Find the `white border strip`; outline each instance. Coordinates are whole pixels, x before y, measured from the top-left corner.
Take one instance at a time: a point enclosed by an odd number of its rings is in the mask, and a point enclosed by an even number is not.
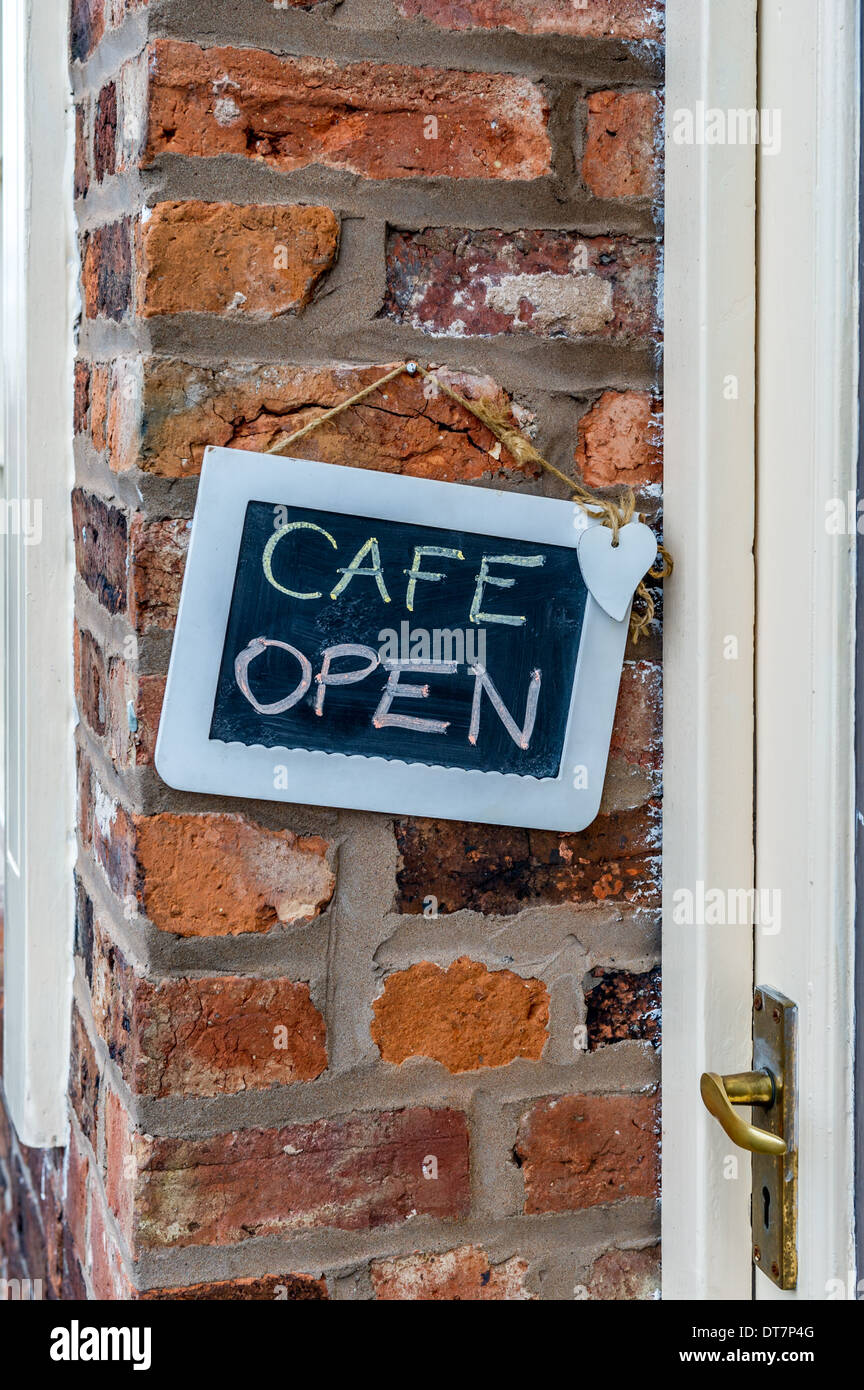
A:
[[[746,889],[752,885],[754,530],[755,160],[752,146],[678,145],[671,140],[675,110],[705,106],[753,109],[756,104],[756,0],[667,0],[667,75],[665,453],[665,534],[677,567],[665,595],[663,1059],[663,1292],[670,1299],[747,1299],[751,1294],[748,1157],[738,1151],[739,1179],[728,1180],[723,1160],[735,1150],[699,1102],[700,1071],[741,1071],[749,1066],[751,1041],[752,937],[749,927],[674,926],[672,916],[676,890],[703,882],[710,887]],[[737,660],[724,657],[726,637],[738,639]],[[734,376],[738,399],[727,400],[723,384]]]
[[[775,0],[760,7],[760,105],[783,113],[782,151],[759,164],[759,469],[757,727],[757,883],[782,895],[782,930],[775,935],[757,932],[756,965],[758,981],[778,987],[799,1005],[799,1279],[797,1295],[781,1295],[760,1272],[756,1277],[757,1298],[823,1299],[854,1286],[853,1022],[854,1018],[854,771],[855,533],[827,534],[826,504],[840,499],[848,522],[847,498],[856,491],[858,343],[858,5],[852,0]]]
[[[4,435],[7,498],[37,500],[42,508],[42,542],[24,546],[21,535],[5,536],[7,590],[5,999],[4,1004],[4,1086],[9,1109],[20,1139],[32,1147],[64,1143],[67,1126],[66,1087],[72,971],[74,772],[72,673],[72,533],[70,507],[72,480],[72,327],[76,311],[77,277],[72,204],[72,120],[68,73],[68,11],[66,5],[5,0],[2,7],[3,151],[3,255],[2,259]]]

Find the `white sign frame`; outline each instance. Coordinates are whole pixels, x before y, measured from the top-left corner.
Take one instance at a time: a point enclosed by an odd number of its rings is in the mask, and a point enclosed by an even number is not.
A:
[[[352,515],[569,547],[578,566],[576,547],[588,521],[581,509],[567,502],[297,459],[209,447],[204,458],[155,757],[159,777],[177,790],[286,802],[574,832],[584,829],[598,814],[629,626],[629,609],[622,622],[611,619],[588,593],[559,774],[555,779],[430,765],[358,755],[212,741],[209,734],[247,504],[251,501],[335,511]],[[275,768],[287,768],[288,788],[276,787]]]

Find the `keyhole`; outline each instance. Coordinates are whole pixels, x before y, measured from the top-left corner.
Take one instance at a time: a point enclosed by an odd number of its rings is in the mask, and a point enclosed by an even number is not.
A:
[[[763,1186],[762,1192],[763,1204],[763,1217],[765,1230],[768,1231],[770,1226],[770,1193],[767,1187]]]

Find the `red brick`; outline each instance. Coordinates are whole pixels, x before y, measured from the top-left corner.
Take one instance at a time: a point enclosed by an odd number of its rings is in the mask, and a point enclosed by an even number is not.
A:
[[[523,979],[508,970],[489,971],[479,963],[463,956],[445,970],[426,961],[386,977],[383,993],[373,1003],[372,1037],[385,1061],[398,1064],[415,1055],[440,1062],[452,1073],[506,1065],[520,1056],[538,1061],[548,1038],[549,1005],[547,987],[536,979]]]
[[[75,952],[82,960],[88,985],[92,983],[92,961],[94,937],[94,911],[93,904],[79,876],[75,872]]]
[[[83,1272],[82,1259],[86,1258],[84,1251],[80,1256],[74,1245],[68,1227],[64,1226],[63,1232],[61,1300],[68,1302],[82,1302],[87,1300],[88,1294]]]
[[[603,1255],[593,1264],[588,1281],[589,1297],[594,1300],[636,1301],[656,1300],[660,1298],[660,1246],[642,1250],[610,1250]]]
[[[10,1224],[21,1260],[23,1277],[35,1284],[38,1280],[41,1287],[38,1291],[39,1297],[50,1297],[53,1285],[52,1276],[54,1272],[43,1226],[40,1205],[36,1202],[19,1160],[14,1157],[10,1177]]]
[[[655,1097],[648,1095],[590,1096],[571,1095],[546,1099],[538,1103],[520,1122],[515,1152],[522,1169],[525,1187],[525,1213],[532,1214],[573,1210],[614,1203],[627,1198],[649,1198],[657,1195],[659,1176],[658,1138],[659,1108]]]
[[[110,658],[108,665],[108,725],[107,729],[108,751],[114,765],[118,770],[152,764],[166,682],[165,677],[152,675],[138,675],[121,656]]]
[[[90,404],[90,369],[89,364],[79,359],[75,362],[74,371],[74,393],[73,428],[76,435],[86,432],[88,428]]]
[[[158,203],[139,229],[140,312],[145,316],[190,312],[239,315],[267,319],[304,309],[322,276],[334,266],[339,244],[339,221],[329,208],[312,206],[248,205],[191,201]]]
[[[613,755],[621,756],[629,764],[652,770],[659,768],[662,760],[662,667],[657,663],[642,661],[628,661],[624,663],[610,748]]]
[[[117,110],[117,90],[115,82],[110,82],[101,89],[96,106],[94,128],[93,155],[93,165],[95,181],[100,184],[105,177],[114,174],[116,167]]]
[[[78,1263],[86,1261],[86,1237],[88,1198],[90,1179],[88,1159],[79,1143],[74,1126],[70,1130],[67,1152],[64,1195],[64,1222],[71,1245],[66,1255],[73,1253]],[[74,1262],[70,1267],[69,1274],[74,1274]]]
[[[71,1035],[71,1052],[69,1086],[70,1103],[85,1137],[95,1148],[96,1140],[98,1110],[101,1081],[99,1068],[83,1022],[77,1010],[73,1008]]]
[[[657,93],[640,91],[628,92],[602,91],[589,95],[586,141],[582,164],[582,176],[590,191],[597,197],[615,199],[655,196],[659,189],[661,146],[661,113]]]
[[[130,311],[132,300],[132,225],[130,219],[125,218],[85,233],[82,243],[82,287],[86,316],[90,318],[103,317],[116,321],[122,320]]]
[[[658,484],[662,481],[662,404],[648,393],[632,391],[606,391],[579,422],[575,461],[584,482],[596,488],[624,485],[637,489]]]
[[[313,367],[241,363],[204,367],[175,359],[149,358],[145,364],[140,426],[127,451],[145,471],[171,478],[199,473],[206,445],[266,451],[279,437],[301,427],[387,373],[394,363],[358,367],[342,364]],[[296,455],[345,465],[452,481],[470,481],[484,476],[507,474],[514,465],[491,432],[467,411],[420,379],[402,376],[291,446]],[[470,399],[486,401],[514,421],[509,397],[491,378],[441,369],[437,372],[442,381]]]
[[[128,540],[128,526],[124,512],[79,487],[72,494],[72,526],[75,536],[75,562],[82,579],[101,604],[111,613],[125,613],[126,601],[126,544]]]
[[[35,1196],[34,1211],[27,1216],[27,1224],[33,1223],[22,1241],[22,1248],[32,1277],[42,1279],[45,1286],[42,1293],[43,1298],[55,1300],[60,1297],[62,1284],[63,1192],[63,1149],[36,1149],[21,1144],[19,1148],[20,1157],[30,1174],[31,1190]],[[24,1183],[22,1171],[18,1168],[15,1182]]]
[[[661,1018],[660,967],[640,973],[596,967],[586,984],[586,1020],[589,1050],[593,1051],[607,1045],[626,1040],[649,1042],[656,1048],[660,1046]]]
[[[176,620],[190,533],[190,523],[182,518],[148,522],[139,513],[133,517],[130,529],[130,558],[129,573],[130,619],[140,633],[151,627],[173,630]]]
[[[606,237],[581,238],[571,231],[534,231],[510,232],[433,228],[418,232],[391,231],[387,244],[387,285],[383,313],[391,319],[424,332],[462,337],[527,332],[535,336],[601,339],[644,336],[656,330],[657,251],[653,243]]]
[[[131,967],[118,949],[99,932],[93,983],[93,1011],[95,1024],[128,1087],[135,1093],[155,1096],[182,1095],[211,1096],[312,1080],[327,1067],[323,1018],[310,1000],[309,986],[283,978],[254,979],[234,976],[146,979]]]
[[[72,0],[70,22],[70,49],[72,59],[79,62],[85,62],[95,49],[102,37],[105,29],[105,0]]]
[[[316,917],[331,898],[335,880],[326,859],[327,844],[317,836],[298,837],[288,830],[270,831],[238,814],[164,815],[134,818],[135,876],[143,909],[158,928],[184,936],[220,936],[250,932],[266,932],[278,924],[288,925]]]
[[[134,1132],[113,1093],[108,1104],[108,1196],[133,1252],[171,1246],[230,1244],[254,1237],[277,1237],[295,1230],[323,1227],[362,1231],[426,1215],[439,1220],[465,1217],[469,1201],[468,1136],[465,1115],[454,1110],[419,1109],[351,1115],[269,1130],[250,1129],[199,1140],[148,1137]],[[132,1169],[136,1175],[130,1183],[123,1176]]]
[[[106,448],[106,423],[108,411],[109,381],[109,366],[97,363],[93,365],[91,391],[92,400],[91,417],[91,435],[94,448],[100,453]]]
[[[535,1300],[537,1296],[526,1289],[525,1280],[528,1269],[527,1262],[517,1256],[493,1266],[483,1248],[466,1245],[457,1249],[435,1254],[416,1254],[373,1261],[370,1269],[376,1299],[380,1301],[518,1301]]]
[[[664,0],[588,0],[587,4],[578,5],[572,0],[398,0],[399,12],[407,17],[422,17],[442,27],[456,30],[506,28],[525,34],[555,34],[591,38],[613,38],[629,40],[657,40],[662,37]]]
[[[134,819],[116,798],[106,793],[91,769],[89,776],[90,791],[87,800],[87,810],[90,817],[88,832],[93,854],[102,867],[112,889],[123,902],[134,906],[137,900],[138,882],[138,868],[135,856],[136,832]]]
[[[123,1300],[131,1297],[132,1291],[125,1274],[121,1255],[115,1239],[109,1228],[102,1202],[101,1194],[95,1193],[91,1206],[90,1235],[88,1269],[95,1299],[101,1301]]]
[[[397,822],[396,833],[402,861],[398,876],[398,907],[401,912],[420,913],[428,896],[437,899],[438,910],[447,913],[464,909],[510,915],[536,903],[593,903],[608,900],[645,907],[659,906],[659,804],[652,801],[640,808],[599,815],[585,831],[570,834],[416,819]]]
[[[76,703],[79,711],[89,728],[98,736],[103,736],[106,728],[106,672],[102,651],[89,631],[80,629],[76,624],[74,635],[74,658]]]
[[[110,384],[107,391],[108,396],[107,415],[103,442],[98,447],[104,448],[107,444],[109,465],[116,472],[122,472],[137,465],[140,445],[139,434],[141,407],[141,384],[142,360],[138,357],[126,358],[120,357],[113,360],[110,367]]]
[[[178,1287],[165,1287],[149,1290],[138,1295],[140,1301],[327,1301],[329,1297],[325,1279],[305,1274],[290,1273],[256,1278],[251,1277]]]
[[[285,171],[316,164],[378,178],[426,177],[532,179],[549,172],[548,110],[542,92],[528,79],[496,73],[477,73],[359,62],[342,67],[321,57],[285,58],[252,49],[200,48],[193,44],[160,40],[152,48],[148,161],[165,152],[202,156],[238,153]],[[428,138],[430,117],[437,121],[437,138]]]
[[[86,197],[90,184],[89,123],[89,103],[85,100],[78,103],[75,108],[75,152],[74,175],[74,198]]]

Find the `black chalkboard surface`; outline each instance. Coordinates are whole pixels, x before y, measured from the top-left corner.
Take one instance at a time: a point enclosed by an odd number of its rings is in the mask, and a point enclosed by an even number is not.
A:
[[[209,736],[221,743],[354,754],[418,764],[555,778],[560,767],[587,594],[573,548],[253,500],[247,503]]]

